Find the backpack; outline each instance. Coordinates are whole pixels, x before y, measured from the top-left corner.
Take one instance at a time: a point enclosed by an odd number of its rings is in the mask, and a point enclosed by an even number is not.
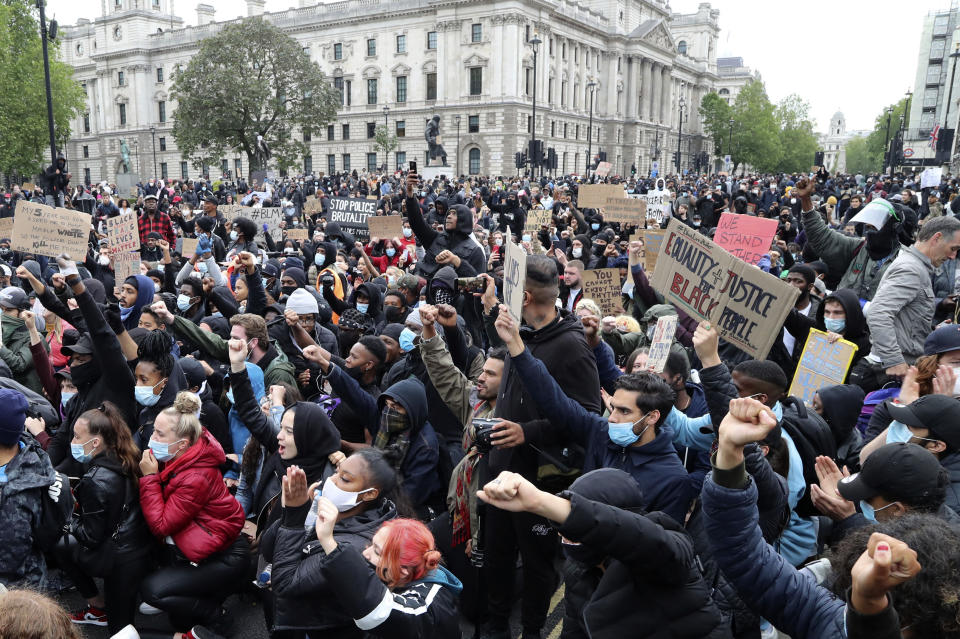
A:
[[[829,426],[818,414],[808,411],[803,403],[795,397],[787,397],[781,400],[784,410],[780,425],[790,436],[802,460],[804,480],[807,487],[819,481],[815,469],[816,457],[822,455],[835,459],[837,452],[837,446]],[[808,487],[794,510],[802,517],[817,516],[821,514],[813,505]]]
[[[70,485],[68,476],[58,471],[54,471],[56,476],[52,484],[43,492],[41,500],[41,507],[38,527],[34,534],[35,545],[44,552],[51,551],[62,536],[69,525],[74,508],[74,500]]]

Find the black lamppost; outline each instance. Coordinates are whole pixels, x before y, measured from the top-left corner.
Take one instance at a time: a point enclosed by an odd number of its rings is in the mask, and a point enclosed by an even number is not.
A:
[[[461,115],[455,115],[454,120],[456,125],[457,131],[457,144],[456,148],[455,169],[458,178],[460,174],[459,169],[460,145],[460,131]]]
[[[588,152],[586,160],[586,167],[585,175],[589,175],[589,169],[592,158],[592,122],[595,87],[598,85],[592,81],[587,84],[587,88],[590,92],[589,122],[588,135]]]
[[[885,148],[883,168],[881,166],[881,174],[885,171],[886,167],[890,166],[891,153],[890,144],[890,127],[892,115],[894,109],[891,107],[887,107],[886,111],[887,117],[886,132],[884,150]]]
[[[133,142],[135,150],[136,160],[136,172],[139,180],[140,176],[140,160],[139,151],[138,140],[134,140]]]
[[[46,102],[49,138],[52,163],[56,167],[57,158],[51,88],[50,73],[48,51],[48,33],[45,15],[45,5],[44,0],[37,0],[36,5],[39,9],[40,25],[45,82]],[[56,21],[52,21],[49,35],[50,39],[55,39],[57,30]]]
[[[732,130],[735,123],[735,119],[729,119],[728,144],[728,149],[726,155],[731,155],[731,164],[733,164],[732,159]]]
[[[157,174],[156,144],[156,129],[154,126],[150,126],[150,131],[152,135],[153,143],[153,177],[155,178]]]
[[[676,157],[676,167],[678,176],[682,174],[681,165],[681,158],[682,150],[681,152],[682,135],[683,113],[685,106],[685,99],[681,96],[679,100],[679,109],[678,132],[678,139]]]
[[[385,154],[384,169],[385,174],[388,170],[389,158],[389,151],[388,146],[389,138],[388,121],[389,107],[385,105],[383,109],[385,125],[384,148]]]
[[[539,46],[542,42],[536,32],[529,41],[533,52],[533,79],[532,110],[531,133],[531,152],[536,148],[535,142],[536,140],[536,101],[537,79],[537,59]],[[531,179],[536,178],[536,171],[537,157],[530,157],[531,167]]]

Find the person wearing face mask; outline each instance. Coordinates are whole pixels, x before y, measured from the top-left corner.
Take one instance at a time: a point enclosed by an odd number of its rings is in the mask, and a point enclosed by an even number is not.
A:
[[[341,305],[347,296],[348,286],[346,275],[336,265],[337,254],[336,245],[331,242],[324,242],[317,245],[314,257],[314,264],[317,274],[315,285],[315,289],[322,294],[325,300],[332,298],[338,300]],[[340,312],[334,311],[332,320],[335,324],[339,323]]]
[[[585,264],[585,270],[591,270],[597,267],[599,258],[593,249],[593,243],[586,234],[575,235],[568,256],[568,260],[579,260]]]
[[[0,358],[9,368],[15,381],[38,393],[43,393],[43,386],[36,368],[30,346],[32,336],[20,314],[31,309],[31,303],[21,287],[8,287],[0,290],[0,315],[2,315],[2,344],[0,344]],[[46,343],[41,340],[40,344],[46,350]],[[30,313],[29,320],[33,322],[33,317]]]
[[[242,252],[248,252],[255,255],[259,254],[259,249],[257,244],[254,240],[258,230],[257,224],[247,217],[240,216],[233,219],[231,223],[231,230],[229,236],[230,242],[227,248],[227,259]]]
[[[204,215],[196,219],[196,233],[199,240],[205,238],[209,243],[211,252],[216,262],[222,262],[226,260],[226,249],[224,240],[215,231],[223,228],[222,224],[218,225],[216,216],[212,217]]]
[[[122,323],[128,330],[136,327],[139,322],[140,309],[153,303],[155,292],[153,280],[143,275],[131,275],[125,279],[121,286],[118,298]]]
[[[134,440],[140,448],[145,448],[152,432],[153,423],[158,413],[172,404],[178,393],[186,388],[186,379],[178,362],[171,353],[170,337],[163,331],[151,331],[140,342],[137,353],[138,359],[134,373],[137,384],[134,389],[134,396],[141,408],[135,425]]]
[[[830,339],[844,339],[857,345],[848,374],[849,380],[861,386],[868,392],[880,386],[869,387],[869,383],[863,377],[867,372],[865,361],[861,366],[861,360],[870,353],[871,348],[870,333],[856,293],[850,289],[839,289],[826,296],[813,315],[803,314],[793,308],[784,323],[784,330],[793,337],[797,346],[794,350],[796,355],[793,360],[794,364],[798,361],[800,353],[796,352],[798,347],[802,353],[802,345],[805,344],[811,328],[832,333]]]
[[[238,588],[248,570],[250,549],[246,538],[240,534],[244,519],[243,510],[224,484],[219,469],[226,461],[224,451],[210,433],[203,429],[196,415],[201,410],[201,402],[194,393],[180,392],[173,404],[157,415],[148,449],[144,450],[140,463],[140,502],[144,517],[154,537],[166,545],[170,559],[142,581],[140,592],[146,606],[166,612],[175,631],[188,639],[198,636],[190,631],[196,624],[206,624],[223,634],[228,620],[221,603]]]
[[[566,558],[564,571],[567,576],[564,604],[563,637],[614,637],[621,636],[652,637],[660,635],[717,638],[728,637],[730,630],[713,599],[712,589],[701,575],[692,540],[679,523],[663,512],[650,512],[649,500],[632,476],[620,469],[602,468],[584,474],[558,495],[539,490],[529,481],[516,473],[504,472],[480,490],[480,499],[494,507],[515,512],[532,512],[557,524]]]
[[[406,304],[406,299],[402,292],[396,288],[391,288],[384,294],[383,307],[385,321],[384,325],[393,324],[402,324],[406,317],[409,313],[409,309]]]
[[[281,520],[273,524],[263,536],[260,546],[262,557],[273,565],[271,577],[275,611],[271,631],[308,631],[311,635],[359,639],[364,634],[338,602],[332,584],[328,582],[321,567],[328,558],[318,539],[316,525],[307,523],[313,501],[299,497],[287,503],[286,497],[290,492],[289,478],[284,477]],[[398,513],[397,501],[404,502],[397,475],[383,452],[373,448],[366,448],[350,455],[338,465],[336,472],[316,487],[322,497],[330,501],[339,513],[332,535],[338,544],[348,544],[357,548],[366,547],[384,522],[394,519],[400,514],[410,516],[406,509]]]
[[[140,453],[133,442],[128,428],[114,405],[106,401],[101,408],[87,411],[76,420],[71,448],[72,457],[86,469],[73,491],[77,507],[69,524],[69,532],[56,549],[61,568],[77,586],[87,605],[71,614],[72,623],[106,626],[112,635],[134,620],[140,582],[149,570],[152,539],[141,512],[137,487]],[[103,577],[104,589],[102,595],[92,577]]]
[[[513,190],[506,193],[502,191],[494,192],[488,203],[489,209],[500,217],[496,228],[502,233],[506,233],[508,228],[514,237],[522,235],[525,224],[526,216],[526,210],[521,206],[517,191]]]
[[[813,396],[810,407],[826,421],[837,444],[837,452],[834,459],[839,466],[848,468],[851,473],[857,472],[860,467],[860,453],[863,447],[863,438],[856,427],[865,395],[863,389],[855,385],[842,384],[821,387]]]

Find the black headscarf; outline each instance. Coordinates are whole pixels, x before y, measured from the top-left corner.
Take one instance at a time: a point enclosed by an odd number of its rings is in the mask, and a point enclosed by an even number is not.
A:
[[[284,470],[295,464],[303,469],[307,477],[308,483],[319,481],[328,462],[328,456],[341,448],[341,441],[338,430],[332,423],[323,408],[311,402],[298,402],[292,407],[295,411],[293,429],[294,440],[297,450],[297,456],[289,460],[281,459]]]

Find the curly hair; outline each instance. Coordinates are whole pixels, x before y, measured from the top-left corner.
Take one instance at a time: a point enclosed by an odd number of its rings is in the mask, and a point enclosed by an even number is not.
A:
[[[832,590],[841,597],[852,584],[851,569],[863,552],[872,533],[879,532],[901,540],[917,553],[917,558],[923,569],[912,579],[898,586],[893,593],[895,605],[902,627],[911,626],[914,636],[930,639],[960,639],[960,533],[938,517],[927,514],[909,514],[890,521],[858,529],[850,533],[829,555],[836,579]]]

